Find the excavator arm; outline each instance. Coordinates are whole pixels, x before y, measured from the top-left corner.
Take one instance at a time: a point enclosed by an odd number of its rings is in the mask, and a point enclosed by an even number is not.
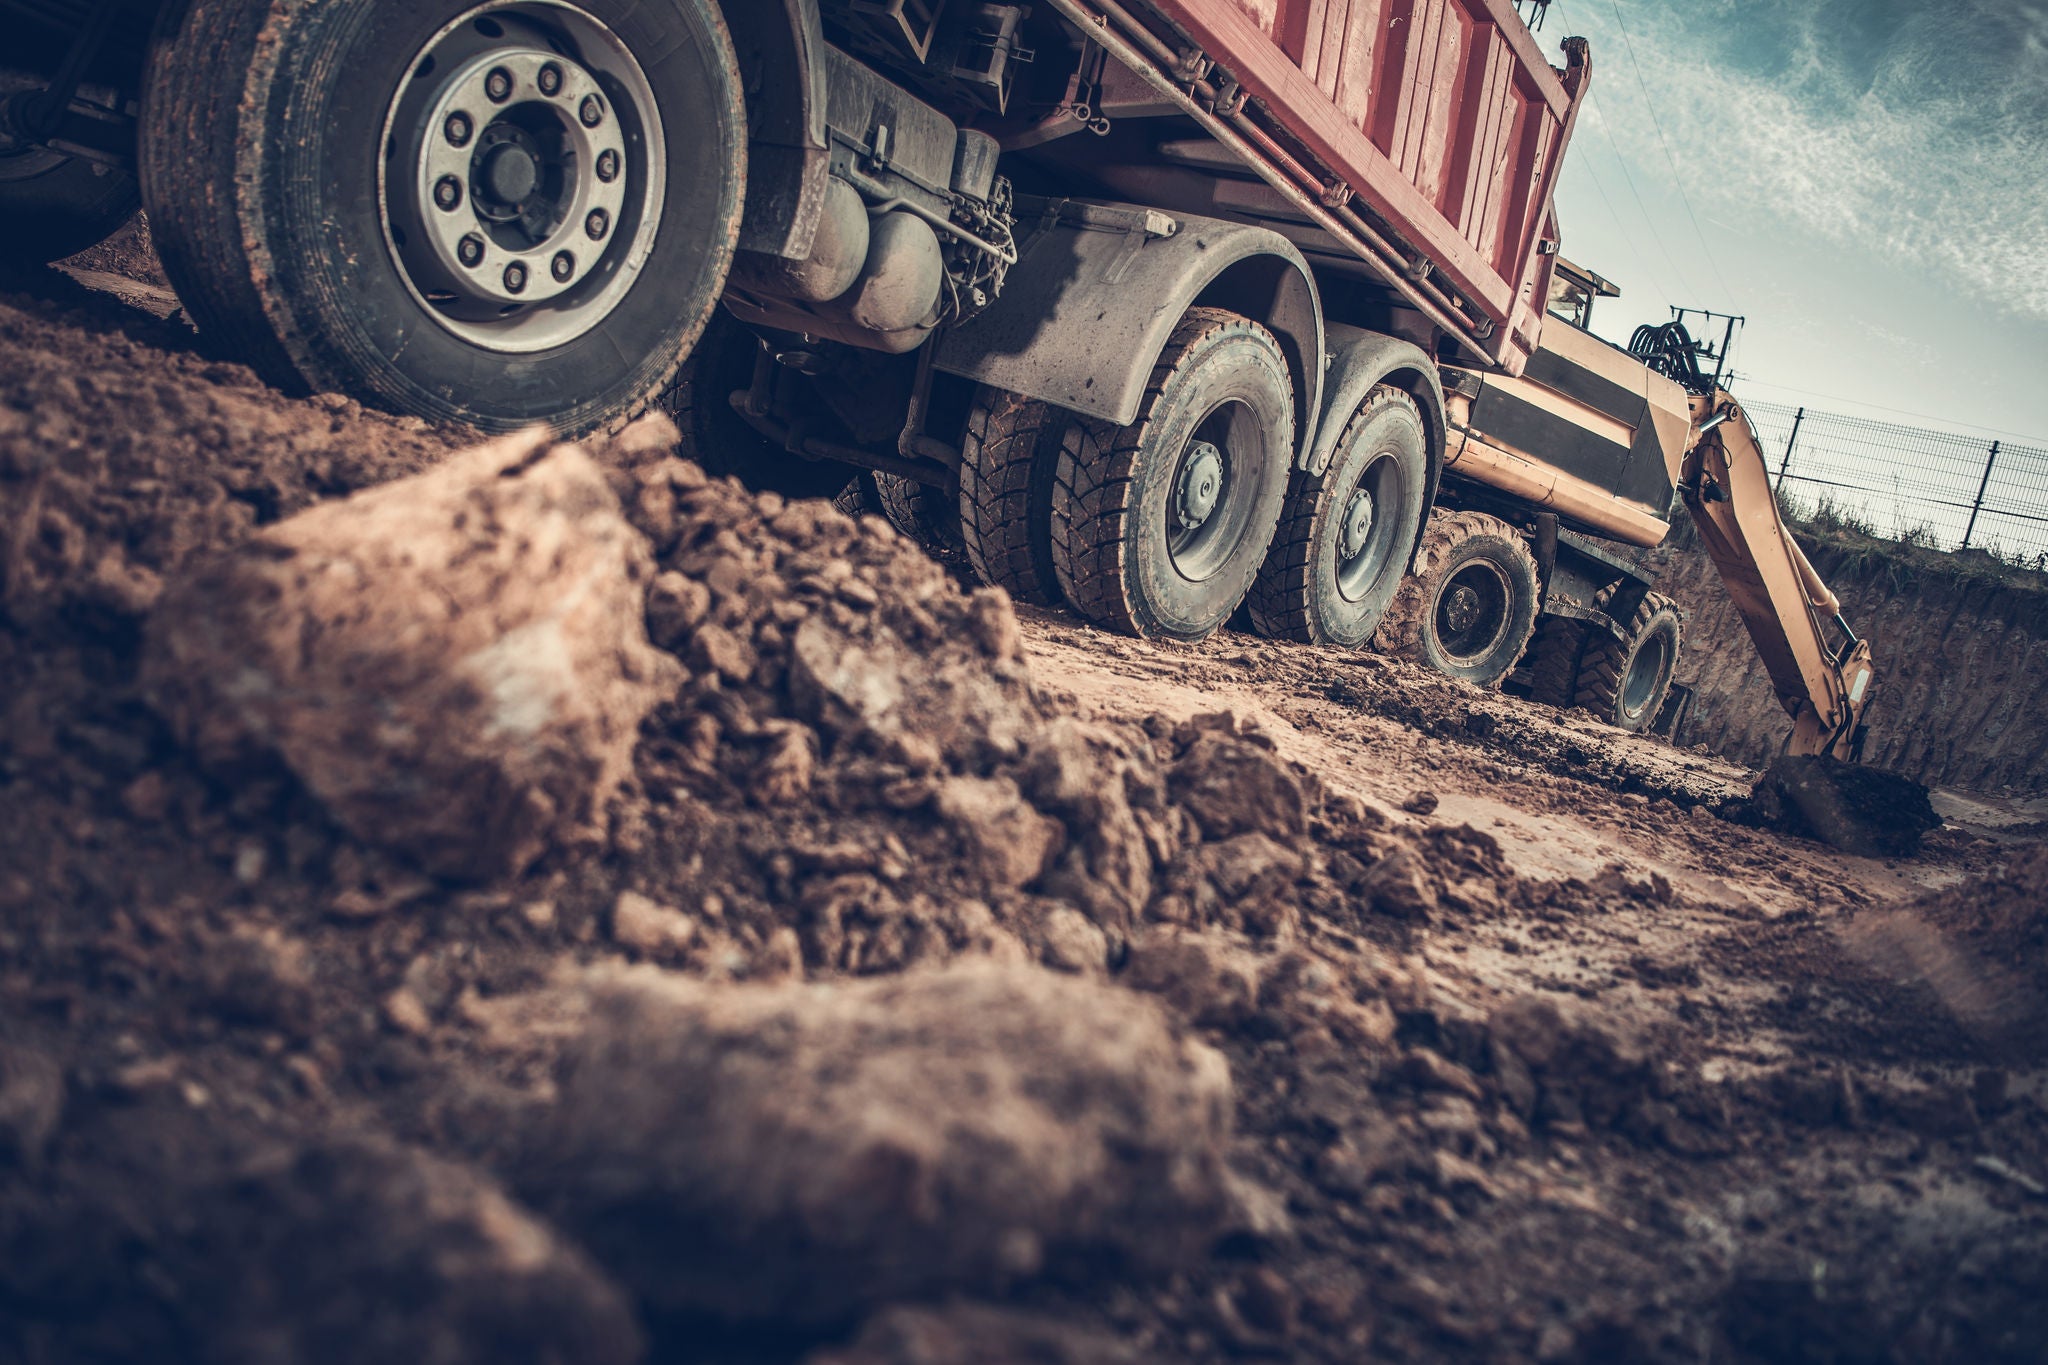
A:
[[[1795,723],[1785,752],[1794,755],[1820,755],[1853,762],[1858,759],[1874,670],[1868,643],[1859,639],[1842,616],[1839,601],[1823,582],[1783,521],[1757,434],[1739,403],[1716,385],[1709,394],[1692,396],[1692,438],[1682,462],[1679,490],[1764,663],[1780,701]],[[1841,640],[1830,644],[1829,625]]]

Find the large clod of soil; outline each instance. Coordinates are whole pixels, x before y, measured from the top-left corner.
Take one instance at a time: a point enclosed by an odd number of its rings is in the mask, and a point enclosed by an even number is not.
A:
[[[553,1121],[528,1183],[625,1283],[662,1308],[760,1322],[829,1322],[892,1299],[951,1291],[996,1292],[1049,1269],[1164,1270],[1189,1263],[1229,1225],[1236,1204],[1226,1159],[1234,1097],[1223,1057],[1176,1033],[1143,997],[1030,968],[975,965],[839,986],[721,986],[636,970],[599,984],[593,1022],[567,1055]]]
[[[430,471],[282,520],[177,582],[153,615],[143,683],[176,732],[210,764],[231,771],[259,755],[275,754],[360,839],[413,857],[432,871],[467,878],[518,872],[548,848],[600,839],[606,801],[630,771],[640,721],[681,682],[675,661],[648,645],[642,620],[652,558],[642,537],[626,522],[600,468],[576,447],[554,447],[541,429],[480,446]]]

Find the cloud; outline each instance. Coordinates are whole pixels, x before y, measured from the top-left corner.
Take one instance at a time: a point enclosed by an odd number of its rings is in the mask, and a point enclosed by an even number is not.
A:
[[[1703,0],[1688,6],[1627,3],[1628,36],[1695,210],[1721,220],[1767,214],[1836,244],[1918,266],[2023,319],[2048,320],[2048,5],[2029,0],[1953,0],[1942,7],[1871,0]],[[1661,183],[1671,172],[1607,0],[1573,0],[1566,17],[1596,44],[1596,91],[1609,127],[1629,159]]]

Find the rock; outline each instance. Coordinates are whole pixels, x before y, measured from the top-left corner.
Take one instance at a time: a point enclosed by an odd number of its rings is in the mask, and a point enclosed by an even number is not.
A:
[[[374,1360],[439,1365],[564,1362],[623,1364],[640,1359],[639,1334],[629,1304],[593,1266],[474,1171],[380,1141],[351,1139],[315,1144],[232,1178],[193,1200],[188,1232],[167,1249],[156,1272],[176,1287],[214,1361],[335,1365]]]
[[[1432,790],[1417,790],[1402,801],[1401,808],[1405,811],[1420,816],[1429,816],[1436,811],[1440,803],[1438,795]]]
[[[1217,1053],[1170,1030],[1153,1004],[1132,993],[1043,972],[981,963],[867,981],[804,986],[714,985],[638,968],[597,977],[592,1023],[563,1059],[559,1103],[526,1164],[525,1186],[655,1308],[782,1324],[836,1322],[867,1306],[903,1297],[996,1290],[1058,1262],[1107,1257],[1142,1272],[1174,1266],[1203,1251],[1245,1206],[1225,1163],[1233,1104],[1227,1066]]]
[[[417,994],[408,987],[401,986],[387,995],[382,1002],[382,1012],[387,1022],[399,1031],[422,1038],[433,1030],[433,1020],[425,1005]]]
[[[790,721],[767,721],[762,728],[768,739],[766,748],[754,769],[750,793],[758,805],[770,806],[794,804],[810,794],[816,769],[815,738],[809,727]]]
[[[940,784],[935,803],[939,816],[957,833],[971,869],[995,887],[1017,890],[1038,879],[1062,835],[1061,827],[1024,801],[1016,783],[1010,778],[952,777]]]
[[[1360,887],[1370,898],[1376,910],[1405,919],[1428,920],[1437,912],[1439,901],[1435,881],[1414,847],[1404,844],[1394,846],[1368,870]]]
[[[1121,980],[1126,986],[1160,995],[1178,1014],[1194,1022],[1229,1027],[1248,1019],[1256,1004],[1259,981],[1259,961],[1253,954],[1230,944],[1219,935],[1153,929],[1132,942]]]
[[[1248,833],[1263,833],[1283,843],[1300,840],[1306,832],[1306,801],[1300,782],[1285,762],[1263,747],[1214,731],[1200,734],[1169,773],[1168,784],[1171,798],[1188,809],[1207,839],[1221,840]]]
[[[961,1303],[937,1308],[902,1306],[886,1309],[870,1320],[850,1346],[824,1349],[805,1358],[804,1365],[1135,1365],[1136,1357],[1120,1342],[1058,1319],[981,1305]]]
[[[37,1163],[62,1120],[66,1088],[63,1068],[46,1052],[11,1042],[0,1042],[0,1162]]]
[[[1074,973],[1100,972],[1106,967],[1108,953],[1108,939],[1104,932],[1079,911],[1060,904],[1050,911],[1039,926],[1037,936],[1041,944],[1041,958],[1047,966]]]
[[[984,654],[993,661],[1000,663],[1016,660],[1022,653],[1021,632],[1008,593],[996,588],[982,588],[972,593],[968,605],[968,625]]]
[[[674,571],[667,571],[656,576],[648,590],[646,611],[649,634],[655,643],[666,649],[677,649],[707,616],[710,608],[710,592],[701,582]]]
[[[623,946],[649,955],[676,950],[688,945],[696,933],[696,922],[689,916],[671,907],[659,904],[643,894],[628,890],[620,893],[614,903],[612,919],[612,937]]]
[[[1486,1024],[1506,1098],[1520,1111],[1529,1083],[1535,1086],[1534,1115],[1539,1122],[1612,1124],[1635,1107],[1652,1080],[1650,1052],[1631,1024],[1622,1017],[1588,1002],[1542,992],[1515,997],[1497,1008]],[[1526,1082],[1515,1066],[1499,1064],[1503,1051],[1521,1063],[1527,1074]]]
[[[756,652],[750,644],[723,626],[708,622],[697,630],[691,642],[689,659],[693,667],[704,673],[715,674],[730,683],[742,683],[751,677],[758,663]]]
[[[794,714],[839,743],[884,755],[925,772],[945,764],[964,770],[986,759],[1008,759],[1018,753],[1024,736],[1039,724],[1022,678],[997,679],[980,653],[967,645],[912,649],[887,628],[875,627],[869,637],[859,639],[813,615],[797,626],[789,647],[789,695]]]
[[[1152,895],[1154,863],[1152,845],[1132,806],[1131,788],[1156,797],[1157,776],[1139,772],[1112,734],[1061,716],[1031,738],[1023,769],[1022,784],[1035,805],[1062,818],[1069,833],[1068,847],[1048,876],[1046,889],[1085,906],[1096,922],[1120,930],[1130,929],[1142,914]]]
[[[653,573],[646,542],[625,520],[600,468],[576,446],[554,446],[536,429],[457,454],[431,471],[299,513],[176,580],[150,619],[142,676],[147,694],[179,737],[211,764],[232,768],[275,753],[356,837],[409,856],[438,874],[484,879],[521,871],[549,847],[601,839],[606,801],[629,772],[640,721],[675,688],[678,669],[646,640],[643,586]]]

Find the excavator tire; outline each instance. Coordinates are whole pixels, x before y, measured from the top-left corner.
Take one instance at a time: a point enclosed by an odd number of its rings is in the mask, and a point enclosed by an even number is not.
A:
[[[1434,511],[1418,546],[1413,573],[1402,583],[1376,633],[1375,645],[1383,653],[1406,655],[1450,675],[1487,688],[1496,687],[1522,657],[1535,630],[1540,594],[1535,560],[1524,538],[1510,524],[1485,513]]]
[[[963,438],[958,523],[969,561],[983,582],[1006,589],[1014,599],[1036,605],[1055,605],[1062,599],[1051,551],[1051,510],[1061,437],[1073,417],[1043,402],[985,386],[976,395]]]
[[[1093,419],[1070,422],[1064,432],[1052,505],[1052,555],[1062,592],[1075,609],[1098,625],[1136,635],[1198,642],[1216,631],[1242,603],[1264,559],[1279,520],[1294,450],[1293,383],[1280,344],[1264,326],[1226,310],[1197,306],[1184,315],[1156,363],[1136,419],[1120,428]]]
[[[1569,617],[1546,615],[1540,619],[1528,653],[1531,700],[1560,709],[1568,709],[1576,703],[1579,665],[1585,651],[1590,628],[1587,623]]]
[[[1375,388],[1347,423],[1328,465],[1320,474],[1298,469],[1293,473],[1280,524],[1246,604],[1254,627],[1269,638],[1356,648],[1369,642],[1402,580],[1420,524],[1427,465],[1427,436],[1413,397],[1390,384]]]
[[[1592,712],[1599,720],[1634,734],[1646,729],[1655,719],[1670,688],[1682,647],[1683,625],[1681,615],[1672,600],[1658,593],[1646,593],[1628,625],[1626,642],[1602,632],[1589,642],[1579,667],[1575,704]]]

